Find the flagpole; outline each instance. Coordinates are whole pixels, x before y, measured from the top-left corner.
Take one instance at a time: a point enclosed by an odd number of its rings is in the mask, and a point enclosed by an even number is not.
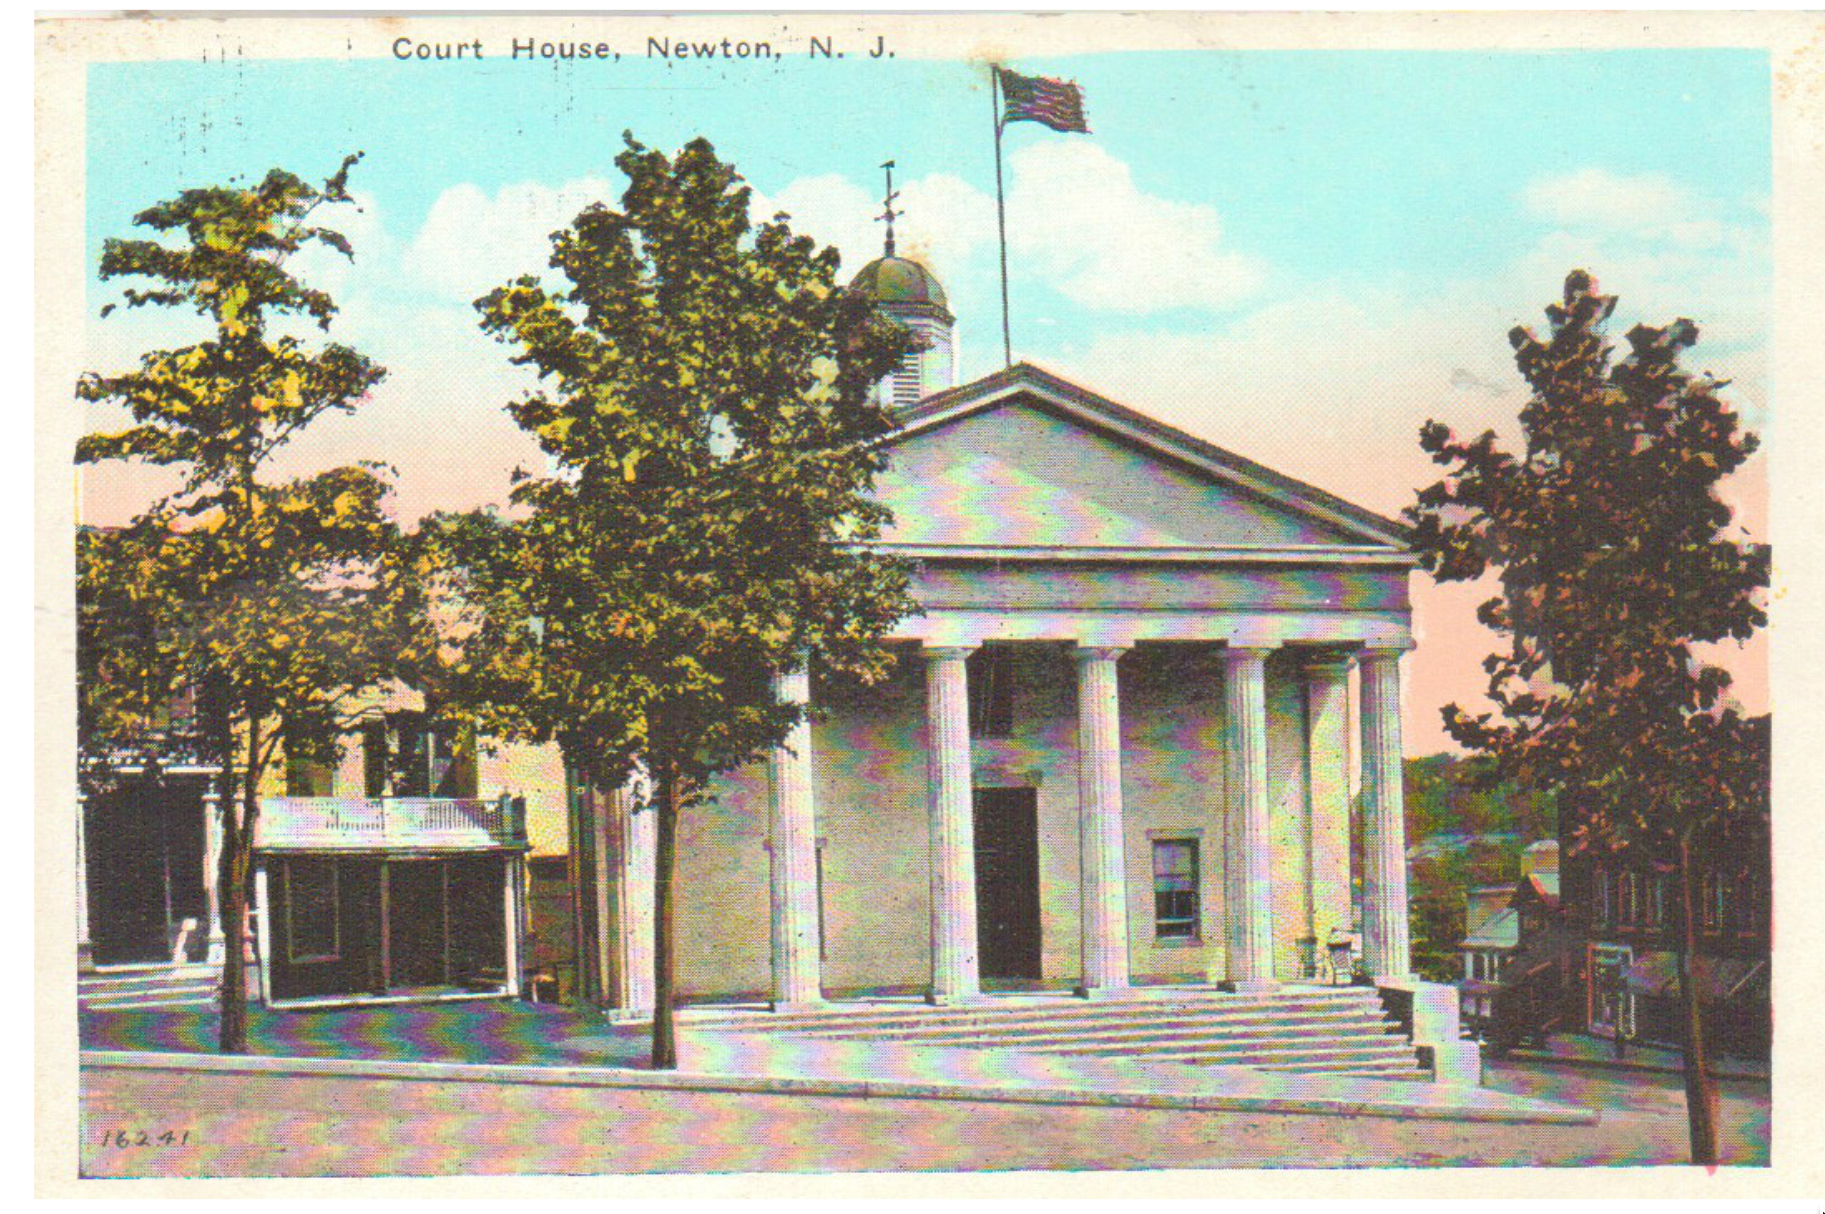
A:
[[[991,93],[994,123],[998,221],[1005,366],[1012,366],[1006,227],[1002,156],[1003,113],[999,90],[999,68],[991,64]]]

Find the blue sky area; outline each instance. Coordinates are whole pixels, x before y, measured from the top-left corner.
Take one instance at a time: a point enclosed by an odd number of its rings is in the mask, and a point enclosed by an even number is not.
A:
[[[1006,133],[1015,353],[1206,438],[1382,512],[1396,513],[1431,475],[1414,437],[1429,416],[1462,430],[1511,429],[1522,396],[1505,335],[1514,323],[1537,323],[1570,268],[1588,268],[1623,299],[1618,325],[1693,316],[1704,337],[1692,363],[1733,379],[1736,404],[1758,429],[1769,426],[1770,78],[1766,54],[1740,50],[1502,52],[1117,52],[1011,62],[1013,69],[1077,80],[1094,134],[1064,136],[1027,122]],[[537,458],[500,409],[523,381],[476,329],[470,300],[515,274],[543,271],[545,237],[589,201],[619,193],[613,162],[624,128],[666,150],[705,134],[775,210],[843,250],[850,270],[879,253],[880,161],[896,159],[905,212],[900,245],[940,274],[958,317],[966,379],[1000,366],[990,100],[983,66],[960,60],[811,60],[794,44],[779,63],[650,60],[630,44],[619,63],[524,63],[491,44],[483,62],[145,62],[93,66],[89,73],[86,222],[90,264],[139,209],[180,189],[286,168],[321,179],[351,150],[367,153],[351,180],[364,211],[336,219],[356,244],[356,263],[301,266],[344,306],[336,331],[393,372],[357,417],[331,421],[297,448],[299,463],[377,456],[399,465],[401,514],[502,499],[511,467]],[[92,360],[103,369],[176,332],[156,317],[117,315],[90,325]],[[111,471],[86,478],[84,514],[101,521],[130,511],[145,482]],[[1765,526],[1760,470],[1739,496],[1750,528]],[[92,316],[114,288],[92,283]]]

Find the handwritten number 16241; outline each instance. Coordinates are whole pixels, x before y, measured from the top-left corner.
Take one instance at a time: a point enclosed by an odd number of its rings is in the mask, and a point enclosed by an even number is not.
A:
[[[156,1134],[143,1130],[131,1132],[117,1129],[104,1131],[102,1142],[104,1146],[119,1148],[187,1145],[190,1134],[188,1129],[180,1131],[166,1130]]]

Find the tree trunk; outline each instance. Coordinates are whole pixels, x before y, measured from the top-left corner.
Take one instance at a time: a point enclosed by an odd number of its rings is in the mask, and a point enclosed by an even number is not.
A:
[[[257,812],[260,729],[257,717],[249,714],[247,760],[241,775],[242,786],[238,809],[232,794],[223,797],[223,862],[220,902],[226,946],[221,988],[220,1051],[225,1054],[248,1053],[247,1034],[249,1013],[247,996],[245,939],[254,816]]]
[[[654,786],[654,811],[657,815],[654,902],[654,998],[651,1066],[656,1070],[676,1070],[677,1054],[673,1008],[674,986],[674,890],[677,808],[676,770],[670,755],[660,748],[655,755]]]
[[[1690,839],[1682,839],[1679,848],[1679,872],[1682,920],[1678,956],[1678,969],[1685,1033],[1684,1082],[1688,1116],[1692,1164],[1713,1167],[1719,1163],[1719,1095],[1709,1064],[1703,1024],[1702,1000],[1692,969],[1698,946],[1697,907],[1697,875],[1693,868]]]

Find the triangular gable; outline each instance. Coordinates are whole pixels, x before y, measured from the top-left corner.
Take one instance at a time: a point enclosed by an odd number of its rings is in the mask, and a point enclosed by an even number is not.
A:
[[[926,400],[901,415],[902,427],[885,441],[891,465],[876,481],[876,494],[897,516],[886,542],[916,546],[1164,551],[1267,550],[1385,553],[1405,550],[1399,525],[1152,420],[1024,363]]]

